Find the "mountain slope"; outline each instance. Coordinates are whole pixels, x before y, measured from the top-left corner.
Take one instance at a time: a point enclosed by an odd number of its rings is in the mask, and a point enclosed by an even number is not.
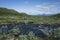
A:
[[[24,13],[20,13],[12,9],[4,8],[1,7],[0,10],[0,23],[7,23],[8,22],[9,23],[18,21],[24,17],[25,16],[26,16],[28,15]]]
[[[1,16],[5,15],[8,16],[8,15],[12,16],[13,15],[24,15],[22,14],[26,15],[28,15],[24,13],[20,13],[15,10],[11,9],[4,8],[0,8],[0,16],[3,15]]]

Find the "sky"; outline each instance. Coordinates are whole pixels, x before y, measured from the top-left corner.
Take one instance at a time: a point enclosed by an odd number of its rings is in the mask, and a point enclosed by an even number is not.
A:
[[[24,12],[30,15],[45,14],[55,14],[60,13],[60,0],[0,0],[0,7],[9,8],[9,9],[13,9],[19,12]]]

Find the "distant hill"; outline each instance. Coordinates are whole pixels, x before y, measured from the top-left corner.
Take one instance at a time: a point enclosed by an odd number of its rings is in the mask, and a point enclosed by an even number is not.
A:
[[[12,15],[10,16],[15,15],[28,15],[24,13],[20,13],[15,10],[6,8],[2,8],[1,6],[0,11],[0,15],[3,15],[1,16],[6,15],[7,16],[8,15]]]
[[[38,15],[34,15],[37,16],[53,16],[53,14],[36,14]]]
[[[50,16],[38,16],[28,15],[25,13],[24,12],[22,13],[17,12],[16,10],[5,8],[0,7],[0,23],[15,23],[24,22],[24,20],[23,20],[25,16],[28,18],[28,22],[31,22],[41,24],[60,24],[60,14],[58,14]]]
[[[59,13],[55,15],[52,16],[56,17],[60,17],[60,13]]]

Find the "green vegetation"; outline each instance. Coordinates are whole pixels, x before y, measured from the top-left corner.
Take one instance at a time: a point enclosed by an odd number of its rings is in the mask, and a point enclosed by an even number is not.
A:
[[[60,24],[60,14],[55,15],[51,16],[36,16],[28,15],[25,13],[20,13],[12,9],[2,8],[0,8],[0,24],[3,23],[21,23],[19,22],[23,23],[24,22],[23,18],[26,16],[28,18],[28,22],[30,22],[42,24]]]
[[[20,35],[17,37],[13,36],[15,35],[9,34],[1,35],[0,38],[0,40],[18,40],[16,39],[21,40],[44,40],[42,38],[35,36],[33,32],[29,32],[29,34],[27,35]]]

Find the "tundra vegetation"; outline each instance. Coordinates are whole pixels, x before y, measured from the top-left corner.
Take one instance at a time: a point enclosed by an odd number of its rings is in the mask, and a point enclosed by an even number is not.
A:
[[[9,24],[16,23],[14,24],[20,23],[24,23],[24,17],[26,16],[28,19],[28,23],[41,24],[50,24],[51,25],[56,24],[56,25],[60,24],[60,14],[58,14],[50,16],[37,16],[29,15],[25,13],[24,12],[20,13],[12,9],[2,8],[0,8],[0,24]],[[13,29],[10,31],[14,34],[8,33],[10,34],[6,33],[8,34],[0,34],[0,40],[53,40],[54,39],[55,40],[54,36],[51,35],[45,38],[41,38],[36,36],[35,35],[32,31],[27,34],[29,35],[22,35],[24,34],[20,35],[16,35],[20,33],[19,29],[16,29],[14,26]]]

